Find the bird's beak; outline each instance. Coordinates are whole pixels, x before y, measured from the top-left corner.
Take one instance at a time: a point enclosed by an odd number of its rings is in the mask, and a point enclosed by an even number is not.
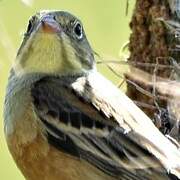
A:
[[[60,33],[62,30],[62,28],[61,28],[59,23],[55,20],[53,16],[47,15],[45,16],[43,16],[40,22],[40,23],[39,27],[41,32],[46,33],[54,33],[52,34],[56,33]]]

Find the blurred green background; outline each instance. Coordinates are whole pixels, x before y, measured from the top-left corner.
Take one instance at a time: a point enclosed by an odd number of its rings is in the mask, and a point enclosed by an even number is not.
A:
[[[82,21],[88,38],[95,52],[96,52],[101,56],[106,56],[110,58],[119,58],[119,52],[123,44],[127,42],[130,34],[129,25],[128,25],[130,20],[134,2],[133,0],[130,0],[129,8],[128,12],[128,16],[126,16],[126,0],[54,0],[0,0],[0,121],[1,119],[0,128],[0,180],[22,180],[24,179],[20,172],[13,161],[5,143],[5,138],[3,132],[3,120],[2,115],[5,90],[6,85],[8,76],[8,72],[14,59],[17,49],[20,44],[30,16],[36,12],[42,9],[55,9],[66,10],[74,14],[79,17]],[[99,65],[98,68],[101,72],[115,83],[118,83],[119,79],[113,73],[108,70],[105,66]]]

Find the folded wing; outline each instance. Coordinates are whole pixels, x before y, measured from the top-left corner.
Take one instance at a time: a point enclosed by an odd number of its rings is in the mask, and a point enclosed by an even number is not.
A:
[[[109,87],[112,84],[103,84],[103,82],[94,81],[91,77],[74,77],[70,78],[60,77],[46,77],[35,83],[31,90],[35,111],[45,128],[47,137],[50,144],[59,150],[79,158],[79,160],[85,160],[92,164],[105,173],[118,179],[171,179],[171,175],[168,175],[166,169],[160,160],[153,155],[149,148],[154,147],[153,142],[148,141],[146,135],[144,138],[139,132],[139,123],[124,109],[125,107],[118,103],[118,93]],[[160,148],[158,153],[164,155]],[[141,131],[146,131],[142,125]],[[121,113],[118,112],[119,108],[121,108]],[[95,78],[99,79],[98,74]],[[152,128],[152,133],[154,132]]]

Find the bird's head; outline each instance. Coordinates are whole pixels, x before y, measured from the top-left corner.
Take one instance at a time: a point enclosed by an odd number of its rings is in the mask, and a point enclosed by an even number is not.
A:
[[[18,52],[14,65],[14,69],[17,74],[28,73],[39,73],[63,75],[70,75],[87,72],[94,68],[94,59],[93,52],[89,44],[84,31],[81,21],[74,16],[67,12],[61,11],[42,11],[31,17],[22,44]]]

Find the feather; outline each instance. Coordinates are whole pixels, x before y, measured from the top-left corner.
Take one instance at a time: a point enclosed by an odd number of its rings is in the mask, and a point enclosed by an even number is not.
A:
[[[103,172],[119,179],[152,179],[169,179],[168,175],[169,171],[179,176],[179,165],[180,153],[155,127],[152,123],[125,95],[120,93],[111,83],[103,78],[99,73],[91,72],[88,76],[78,77],[46,77],[35,83],[31,90],[31,94],[33,98],[35,111],[45,126],[46,134],[50,144],[54,146],[58,149],[92,164]]]

